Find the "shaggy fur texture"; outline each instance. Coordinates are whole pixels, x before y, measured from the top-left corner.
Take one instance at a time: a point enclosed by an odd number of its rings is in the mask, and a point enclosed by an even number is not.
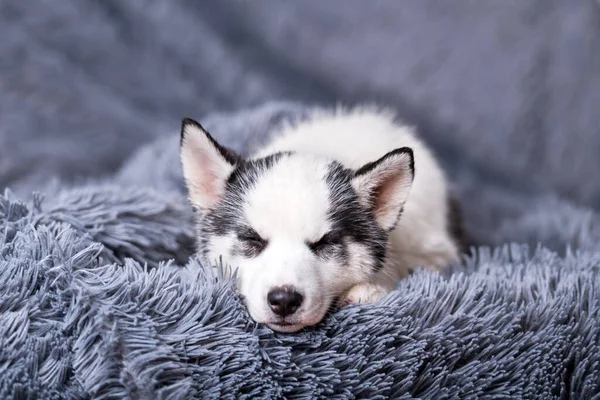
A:
[[[318,326],[293,335],[278,334],[252,321],[233,289],[233,281],[214,275],[194,258],[185,269],[165,261],[177,256],[185,260],[193,230],[191,211],[185,200],[177,159],[179,138],[175,135],[141,149],[110,182],[56,190],[43,201],[36,195],[25,205],[8,192],[0,198],[0,281],[4,284],[0,304],[0,398],[80,398],[166,397],[175,398],[390,398],[592,398],[600,392],[600,251],[591,249],[598,242],[597,215],[555,200],[529,199],[528,217],[512,223],[504,217],[505,230],[518,239],[549,238],[560,249],[567,243],[581,244],[582,251],[567,251],[564,257],[543,247],[507,246],[492,251],[482,247],[463,264],[439,273],[419,271],[407,278],[381,304],[351,305],[332,313]],[[249,113],[208,120],[224,142],[241,151],[247,134],[235,126],[253,126],[258,132],[283,120],[301,117],[304,109],[270,105]]]

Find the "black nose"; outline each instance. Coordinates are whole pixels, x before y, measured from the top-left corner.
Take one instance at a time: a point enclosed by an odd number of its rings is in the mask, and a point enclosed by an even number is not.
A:
[[[299,308],[303,300],[303,296],[291,286],[283,286],[279,287],[275,287],[268,292],[267,299],[271,309],[277,315],[284,317],[291,315]]]

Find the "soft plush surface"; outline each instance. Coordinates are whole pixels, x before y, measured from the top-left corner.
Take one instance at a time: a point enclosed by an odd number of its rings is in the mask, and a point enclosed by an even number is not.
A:
[[[87,1],[37,2],[27,1],[0,3],[0,188],[11,187],[0,199],[0,398],[255,398],[600,398],[600,96],[600,6],[597,1],[545,0],[524,2],[454,1],[451,6],[432,0],[366,2],[345,0],[338,5],[312,0],[299,3],[218,1]],[[218,277],[192,257],[193,223],[181,179],[178,157],[178,124],[183,115],[198,118],[222,143],[244,152],[265,141],[268,131],[307,114],[307,105],[331,106],[337,100],[347,103],[378,100],[396,109],[402,119],[417,126],[445,166],[464,211],[467,230],[477,248],[463,264],[449,267],[443,274],[420,271],[406,279],[379,305],[351,305],[332,314],[320,325],[295,335],[277,334],[251,321],[233,290],[233,282]]]
[[[420,271],[400,283],[399,288],[378,305],[350,305],[330,315],[321,325],[296,334],[277,334],[251,321],[236,295],[231,281],[221,279],[194,258],[184,267],[159,261],[174,258],[185,264],[194,227],[177,164],[178,138],[175,134],[141,149],[111,180],[56,190],[43,202],[36,194],[27,206],[8,192],[0,200],[1,236],[0,249],[0,277],[4,290],[0,302],[0,397],[29,396],[78,398],[95,397],[134,398],[173,397],[230,398],[247,397],[326,398],[430,398],[457,397],[590,398],[600,392],[600,252],[592,247],[598,243],[597,216],[546,199],[533,203],[537,211],[512,224],[511,232],[526,239],[537,232],[564,243],[565,238],[590,249],[568,253],[563,257],[542,247],[534,251],[518,244],[493,251],[480,249],[462,265],[451,267],[442,274]],[[261,139],[260,133],[286,120],[301,118],[305,109],[273,104],[243,114],[207,119],[207,127],[219,128],[223,142],[240,149],[246,137]]]

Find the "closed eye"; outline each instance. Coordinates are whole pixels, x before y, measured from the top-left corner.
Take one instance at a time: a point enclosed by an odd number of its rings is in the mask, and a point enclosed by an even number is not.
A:
[[[341,236],[333,232],[329,232],[324,235],[316,242],[308,242],[307,245],[313,252],[318,253],[333,247],[337,245],[341,244]]]
[[[246,228],[239,232],[237,236],[239,240],[257,252],[261,252],[267,245],[268,241],[262,238],[256,231],[251,228]]]

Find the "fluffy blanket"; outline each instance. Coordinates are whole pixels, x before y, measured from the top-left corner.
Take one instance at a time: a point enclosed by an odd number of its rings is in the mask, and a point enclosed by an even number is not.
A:
[[[178,138],[175,134],[141,149],[115,177],[105,182],[59,190],[44,201],[36,195],[27,206],[7,192],[0,200],[2,231],[0,246],[0,281],[4,282],[0,305],[0,393],[2,398],[37,396],[41,398],[131,397],[216,398],[260,397],[313,398],[412,398],[475,397],[512,398],[591,397],[600,391],[600,252],[568,251],[564,258],[542,247],[532,251],[526,246],[507,246],[492,251],[480,248],[462,264],[450,268],[443,274],[421,271],[401,282],[397,290],[379,304],[348,306],[330,315],[322,324],[297,334],[278,334],[251,321],[233,290],[232,281],[221,279],[193,258],[184,269],[164,260],[187,261],[194,227],[179,175]],[[207,120],[230,146],[248,135],[254,138],[285,120],[301,118],[303,109],[284,105],[270,105],[247,114]],[[548,215],[542,213],[521,225],[544,230],[549,235],[576,235],[571,239],[593,242],[585,228],[548,223]],[[574,210],[564,209],[573,225],[580,217]]]
[[[49,3],[24,0],[0,5],[2,67],[0,77],[0,187],[10,187],[0,199],[0,398],[579,398],[600,398],[600,113],[600,50],[600,8],[595,1],[480,2],[456,1],[449,7],[438,1],[368,2],[345,0],[339,6],[313,1],[291,4],[267,0],[251,3],[231,1],[68,1]],[[394,107],[404,121],[417,125],[446,168],[464,211],[467,229],[475,246],[464,262],[439,273],[419,271],[400,283],[397,289],[379,304],[347,306],[332,313],[319,325],[296,334],[278,334],[251,321],[236,295],[232,283],[192,257],[193,223],[179,171],[177,126],[184,115],[198,118],[225,144],[243,152],[263,142],[270,129],[305,116],[307,103],[378,100]],[[282,97],[300,102],[257,104]],[[216,114],[217,109],[242,110]]]

